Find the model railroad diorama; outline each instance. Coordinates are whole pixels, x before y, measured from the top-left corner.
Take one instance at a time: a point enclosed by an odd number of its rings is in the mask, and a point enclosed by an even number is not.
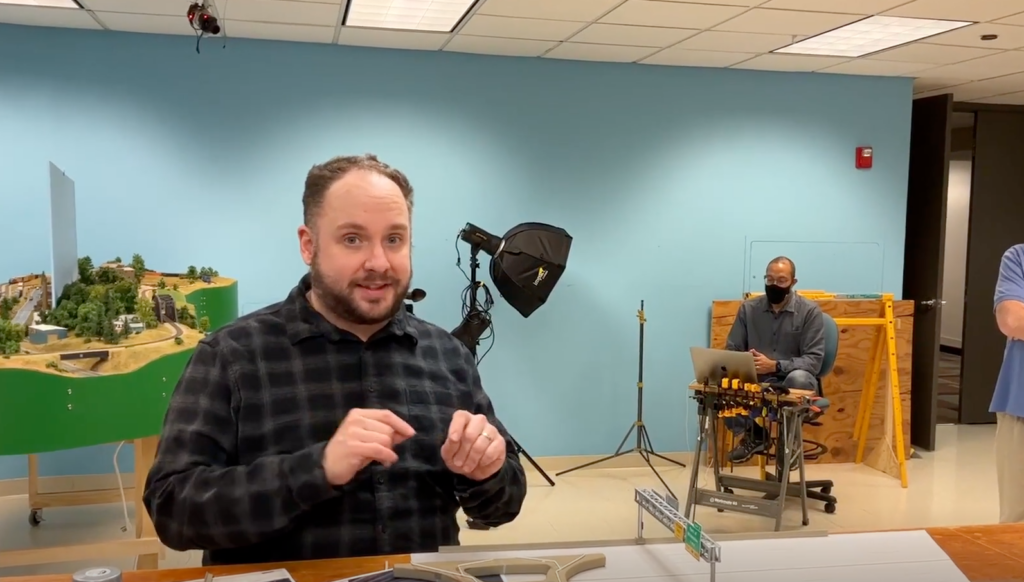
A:
[[[87,256],[78,259],[76,277],[55,292],[53,277],[45,273],[17,276],[0,282],[0,455],[44,452],[133,439],[158,433],[169,397],[189,357],[204,335],[234,320],[238,314],[237,282],[208,267],[189,266],[180,273],[149,270],[142,256],[136,253],[126,262],[120,257],[98,264]]]

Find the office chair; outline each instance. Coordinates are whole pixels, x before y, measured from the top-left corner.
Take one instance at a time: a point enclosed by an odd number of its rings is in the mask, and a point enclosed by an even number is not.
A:
[[[823,314],[825,348],[821,369],[817,378],[820,395],[824,397],[823,386],[823,379],[831,373],[836,362],[839,340],[839,329],[834,319],[829,314]],[[832,480],[811,480],[806,482],[807,495],[809,499],[813,499],[824,502],[826,514],[835,514],[837,499],[831,494],[834,484]],[[805,460],[816,460],[820,455],[829,452],[826,445],[805,439],[804,442],[813,446],[810,450],[805,449],[804,454]],[[813,426],[820,426],[823,424],[817,421],[817,416],[809,417],[804,423]]]

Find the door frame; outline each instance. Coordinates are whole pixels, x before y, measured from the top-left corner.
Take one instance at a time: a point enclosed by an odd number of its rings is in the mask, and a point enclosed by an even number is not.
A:
[[[941,311],[949,169],[951,155],[953,100],[951,93],[922,98],[913,108],[919,115],[912,115],[910,156],[908,162],[907,202],[903,275],[903,299],[914,301],[914,315],[911,384],[911,421],[910,440],[915,449],[935,450],[938,403],[938,378],[941,337]],[[945,128],[934,123],[945,115]],[[941,156],[936,156],[936,145],[943,149]],[[922,221],[922,210],[927,219]]]
[[[998,104],[959,102],[953,102],[954,112],[965,112],[977,114],[984,112],[994,112],[1024,114],[1024,105]],[[971,355],[971,350],[966,349],[966,342],[963,342],[961,352],[960,383],[961,391],[958,421],[962,422],[963,406],[963,393],[965,365]],[[967,259],[968,263],[965,267],[965,272],[969,271],[970,253],[971,244],[975,242],[975,236],[984,236],[984,233],[971,228],[972,221],[968,218],[967,244],[968,248]],[[971,206],[973,209],[974,191],[974,175],[973,161],[976,155],[976,139],[972,145],[972,202]],[[964,317],[964,323],[966,327],[968,307],[967,302],[967,277],[965,277],[965,285],[964,296],[965,300]],[[993,418],[988,422],[994,422],[994,414]],[[974,129],[977,131],[977,121]]]

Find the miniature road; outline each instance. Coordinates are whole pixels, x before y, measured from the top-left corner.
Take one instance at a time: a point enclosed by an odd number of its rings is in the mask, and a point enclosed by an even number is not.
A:
[[[95,372],[78,367],[68,362],[73,361],[73,358],[69,359],[64,359],[77,354],[87,354],[92,352],[121,350],[160,343],[168,341],[172,341],[182,336],[184,332],[180,325],[174,322],[168,322],[164,325],[169,325],[175,332],[173,336],[136,344],[118,346],[116,345],[105,347],[99,350],[94,349],[90,350],[79,350],[67,352],[39,353],[32,353],[30,352],[23,355],[35,355],[60,356],[61,358],[58,362],[58,367],[63,371],[82,376],[102,376],[102,373]]]
[[[42,292],[40,288],[36,288],[30,295],[25,303],[17,312],[12,320],[14,324],[23,326],[27,325],[32,314],[41,297]]]

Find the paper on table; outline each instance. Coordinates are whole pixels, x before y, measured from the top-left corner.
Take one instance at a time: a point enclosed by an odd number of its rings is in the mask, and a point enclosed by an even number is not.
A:
[[[295,582],[290,573],[284,569],[274,569],[265,571],[243,574],[223,576],[213,576],[213,582]],[[203,580],[194,580],[188,582],[206,582]]]
[[[755,580],[759,582],[862,582],[866,580],[899,580],[903,582],[969,582],[963,574],[925,531],[837,534],[825,537],[764,539],[722,543],[722,562],[715,568],[718,582]],[[446,552],[442,554],[413,554],[412,563],[464,560],[468,562],[490,558],[603,553],[607,559],[607,567],[580,573],[571,582],[634,580],[649,582],[707,582],[709,572],[708,564],[695,562],[678,543],[585,548],[567,548],[497,552]],[[503,578],[508,582],[536,580],[535,576],[508,575]]]

